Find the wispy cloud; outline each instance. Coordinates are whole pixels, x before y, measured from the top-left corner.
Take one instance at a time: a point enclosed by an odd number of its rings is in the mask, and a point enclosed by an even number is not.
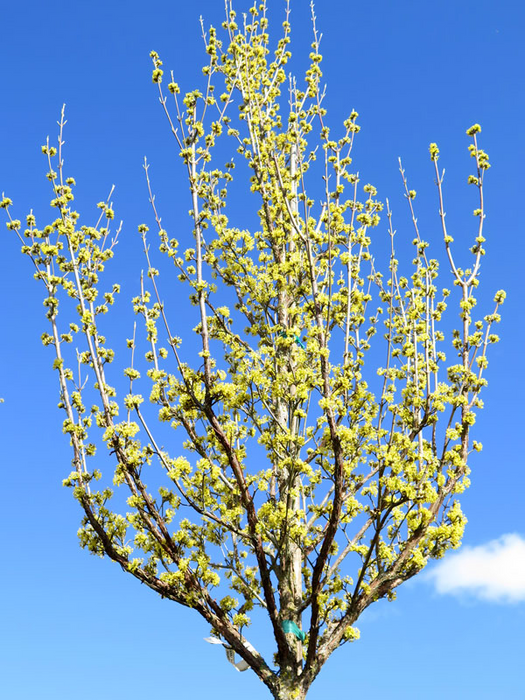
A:
[[[445,594],[469,594],[483,600],[511,603],[525,601],[525,537],[512,533],[475,547],[464,547],[456,554],[450,554],[429,569],[424,578],[433,582],[438,593]]]

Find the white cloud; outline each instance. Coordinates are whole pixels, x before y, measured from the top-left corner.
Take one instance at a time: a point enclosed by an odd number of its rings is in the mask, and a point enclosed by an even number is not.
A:
[[[484,600],[512,603],[525,601],[525,537],[512,533],[475,547],[464,547],[456,554],[449,554],[425,573],[424,578],[433,582],[438,593],[445,594],[468,594]]]

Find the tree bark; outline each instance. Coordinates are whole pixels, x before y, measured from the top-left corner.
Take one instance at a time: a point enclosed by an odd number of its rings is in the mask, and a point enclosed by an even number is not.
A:
[[[307,691],[306,691],[293,680],[287,681],[286,678],[282,678],[278,687],[273,696],[277,700],[305,700]]]

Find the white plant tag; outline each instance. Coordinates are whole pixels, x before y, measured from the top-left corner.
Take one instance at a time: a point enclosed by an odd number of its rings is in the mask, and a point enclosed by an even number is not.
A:
[[[212,644],[217,644],[221,645],[225,647],[226,656],[229,662],[235,667],[237,671],[242,672],[249,668],[249,664],[245,660],[241,658],[237,663],[235,660],[235,651],[224,642],[216,637],[209,637],[204,639],[205,641]],[[252,645],[246,640],[243,640],[243,643],[246,648],[253,653],[256,653],[256,651]]]

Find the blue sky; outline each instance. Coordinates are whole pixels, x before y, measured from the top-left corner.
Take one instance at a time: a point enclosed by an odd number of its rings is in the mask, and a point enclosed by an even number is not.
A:
[[[365,694],[367,698],[480,700],[525,698],[521,668],[525,620],[525,529],[523,519],[522,393],[524,236],[521,209],[523,197],[524,53],[522,33],[525,11],[518,1],[352,2],[333,0],[316,4],[330,123],[335,126],[356,108],[362,127],[353,153],[363,181],[375,183],[381,198],[389,197],[400,240],[412,237],[396,161],[401,155],[411,186],[418,191],[417,212],[424,235],[438,249],[441,243],[429,143],[438,142],[446,177],[448,223],[467,252],[475,203],[465,181],[470,169],[465,129],[475,122],[482,124],[481,144],[493,164],[486,177],[487,241],[478,303],[489,311],[497,288],[508,293],[500,326],[501,343],[492,349],[484,404],[473,433],[485,446],[472,462],[472,485],[461,500],[469,521],[461,550],[399,589],[397,602],[375,604],[360,620],[361,640],[336,652],[310,690],[309,700]],[[226,662],[223,652],[203,641],[210,631],[199,617],[158,597],[108,561],[91,557],[77,545],[80,510],[60,481],[69,473],[70,452],[61,430],[58,393],[50,349],[41,347],[40,336],[46,328],[41,292],[13,234],[4,231],[0,275],[3,340],[0,346],[1,433],[3,437],[0,530],[4,539],[1,583],[0,694],[10,700],[76,700],[157,697],[194,698],[270,697],[252,672],[238,673]],[[124,287],[113,323],[116,341],[129,334],[134,320],[128,301],[136,292],[142,263],[137,225],[151,220],[142,166],[146,154],[165,223],[182,239],[192,235],[186,215],[189,203],[183,172],[151,82],[150,50],[155,49],[186,91],[201,84],[200,68],[205,62],[198,18],[218,26],[223,18],[223,0],[158,1],[151,10],[140,2],[27,2],[2,8],[0,147],[0,189],[14,200],[13,215],[22,220],[31,207],[47,216],[50,195],[40,148],[48,134],[54,139],[62,103],[67,104],[66,170],[78,180],[76,207],[89,219],[114,183],[116,217],[125,221],[110,276]],[[308,1],[292,0],[292,47],[296,71],[303,72],[311,38]],[[275,27],[283,20],[284,1],[268,0]],[[249,3],[239,0],[237,9],[247,10]],[[387,236],[384,224],[375,235]]]

